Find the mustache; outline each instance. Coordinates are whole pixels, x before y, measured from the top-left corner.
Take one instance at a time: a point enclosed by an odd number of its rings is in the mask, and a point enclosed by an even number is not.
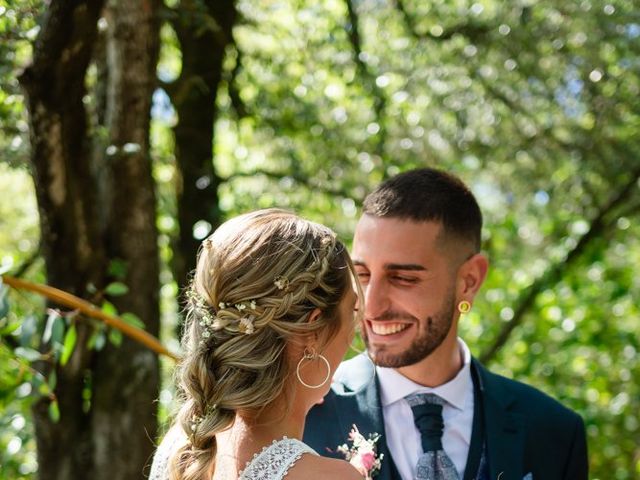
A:
[[[376,317],[371,317],[365,318],[366,320],[377,321],[405,320],[413,321],[417,321],[417,318],[405,312],[400,312],[389,310]]]

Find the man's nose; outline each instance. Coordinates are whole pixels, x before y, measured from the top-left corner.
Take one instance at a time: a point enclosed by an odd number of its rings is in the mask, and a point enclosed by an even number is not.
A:
[[[388,285],[382,280],[372,279],[363,287],[365,300],[365,319],[374,320],[379,317],[388,310],[390,305],[389,298]]]

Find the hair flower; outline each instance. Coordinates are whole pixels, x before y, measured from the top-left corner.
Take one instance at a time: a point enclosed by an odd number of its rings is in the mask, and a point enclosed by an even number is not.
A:
[[[198,428],[211,413],[218,408],[218,405],[215,403],[206,407],[204,413],[200,415],[193,414],[190,420],[190,428],[192,433],[191,436],[195,433]]]
[[[221,309],[225,309],[226,308],[226,304],[223,302],[219,302],[218,306],[220,310]]]
[[[380,434],[374,433],[370,434],[367,440],[361,433],[354,424],[349,436],[349,439],[353,446],[349,447],[346,443],[337,447],[337,451],[343,454],[346,460],[352,465],[364,476],[366,480],[370,480],[380,471],[383,454],[377,455],[376,443],[380,438]]]
[[[205,250],[211,250],[213,247],[213,240],[210,238],[206,238],[206,239],[202,241],[202,246],[203,246]]]
[[[280,290],[285,290],[287,289],[289,285],[289,281],[286,277],[282,276],[277,276],[274,280],[274,285]]]
[[[240,318],[239,323],[239,331],[240,331],[246,334],[253,334],[255,330],[255,328],[253,324],[254,317],[252,316],[245,316]]]

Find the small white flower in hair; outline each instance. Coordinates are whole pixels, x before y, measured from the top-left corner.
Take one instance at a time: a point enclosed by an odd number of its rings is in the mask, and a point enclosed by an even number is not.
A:
[[[191,431],[194,432],[197,430],[198,426],[202,423],[203,419],[202,417],[197,415],[193,415],[191,419]]]
[[[332,238],[329,236],[325,236],[321,238],[320,242],[321,246],[325,247],[329,246],[332,242]]]
[[[277,276],[274,280],[274,284],[279,290],[283,290],[287,289],[289,285],[289,281],[286,277],[282,276]]]
[[[245,334],[250,334],[254,333],[255,329],[254,325],[253,324],[253,316],[245,316],[241,318],[240,317],[239,323],[240,321],[239,329],[240,331],[244,331]]]
[[[203,243],[204,248],[208,250],[212,248],[213,244],[212,239],[208,238],[204,240]]]
[[[241,303],[239,304],[235,304],[235,308],[239,311],[241,312],[246,309],[246,305]]]
[[[252,310],[256,310],[256,302],[255,300],[251,300],[250,303],[250,307]]]
[[[224,302],[220,302],[218,305],[219,309],[224,309],[226,308],[226,304]]]

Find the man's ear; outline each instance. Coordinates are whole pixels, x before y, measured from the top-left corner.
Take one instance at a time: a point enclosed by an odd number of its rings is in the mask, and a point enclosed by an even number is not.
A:
[[[488,260],[482,253],[477,253],[463,263],[459,268],[457,277],[458,297],[461,300],[465,300],[472,302],[475,296],[485,280],[489,264]]]

